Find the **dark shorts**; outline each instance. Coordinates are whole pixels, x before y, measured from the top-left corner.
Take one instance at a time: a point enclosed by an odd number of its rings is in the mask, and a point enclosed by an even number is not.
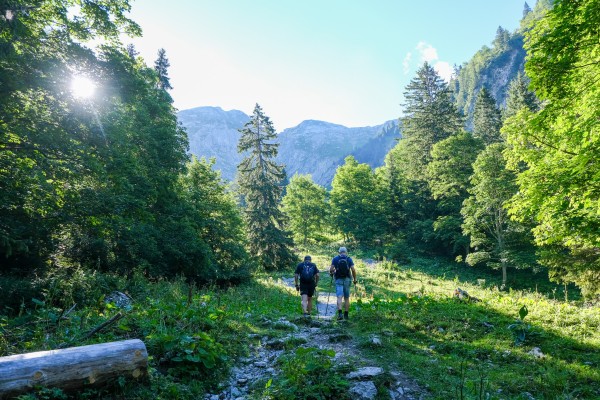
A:
[[[304,284],[300,283],[300,294],[302,295],[306,294],[309,297],[313,297],[315,290],[315,285],[313,284]]]

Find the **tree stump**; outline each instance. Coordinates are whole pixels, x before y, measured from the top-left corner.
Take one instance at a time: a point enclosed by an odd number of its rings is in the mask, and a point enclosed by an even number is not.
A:
[[[144,343],[138,339],[129,340],[47,351],[36,352],[4,357],[0,357],[0,398],[4,398],[29,391],[38,386],[47,387],[56,387],[64,389],[75,389],[87,385],[95,385],[120,376],[139,378],[146,374],[148,354]]]

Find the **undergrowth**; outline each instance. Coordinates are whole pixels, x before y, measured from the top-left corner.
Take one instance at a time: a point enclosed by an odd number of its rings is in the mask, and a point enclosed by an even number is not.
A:
[[[400,265],[390,262],[360,261],[356,256],[359,284],[352,288],[351,320],[341,329],[358,344],[362,358],[384,368],[385,372],[401,371],[415,380],[434,399],[600,399],[600,314],[597,306],[583,303],[573,289],[554,285],[537,275],[516,273],[508,291],[500,291],[498,274],[473,269],[454,263],[431,259],[413,259],[410,264]],[[119,379],[108,386],[67,393],[57,389],[40,389],[24,395],[23,399],[97,398],[158,399],[195,399],[224,390],[228,373],[239,357],[248,357],[257,337],[287,338],[287,332],[265,323],[284,317],[291,321],[301,314],[299,295],[280,280],[294,276],[292,267],[287,271],[272,275],[258,274],[250,281],[235,287],[197,287],[183,279],[150,281],[138,273],[129,278],[78,271],[26,286],[22,297],[7,299],[0,310],[0,356],[134,338],[145,342],[149,355],[148,377],[141,381]],[[251,394],[255,399],[345,398],[349,384],[343,377],[349,371],[333,363],[331,351],[313,348],[306,342],[287,339],[282,344],[283,354],[273,366],[278,372],[262,379]],[[319,292],[331,291],[331,280],[326,272],[331,256],[312,252],[313,259],[322,271]],[[107,300],[105,296],[116,290],[128,293],[134,301],[128,309]],[[124,314],[119,321],[90,336],[91,330],[118,314]],[[459,300],[452,295],[459,287],[480,301]],[[378,336],[382,345],[373,347],[370,339]],[[380,399],[387,383],[378,384]]]

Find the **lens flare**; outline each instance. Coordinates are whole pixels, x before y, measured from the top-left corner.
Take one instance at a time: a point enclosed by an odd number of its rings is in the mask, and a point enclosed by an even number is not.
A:
[[[81,76],[74,76],[71,82],[71,90],[73,94],[76,98],[90,98],[94,94],[96,87],[93,81],[85,77]]]

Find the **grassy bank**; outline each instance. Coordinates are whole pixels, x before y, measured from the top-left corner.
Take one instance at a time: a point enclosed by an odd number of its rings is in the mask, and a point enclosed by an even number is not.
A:
[[[437,399],[457,398],[528,398],[528,393],[537,399],[591,399],[600,397],[600,312],[598,308],[576,302],[564,301],[564,288],[557,287],[532,274],[521,273],[519,287],[528,289],[498,291],[498,279],[495,275],[433,260],[414,260],[408,266],[400,266],[390,263],[358,265],[362,278],[358,286],[355,318],[349,328],[364,344],[363,351],[391,369],[403,370],[427,385]],[[481,301],[458,300],[452,294],[458,286]],[[374,334],[381,338],[382,346],[373,348],[368,341]]]

